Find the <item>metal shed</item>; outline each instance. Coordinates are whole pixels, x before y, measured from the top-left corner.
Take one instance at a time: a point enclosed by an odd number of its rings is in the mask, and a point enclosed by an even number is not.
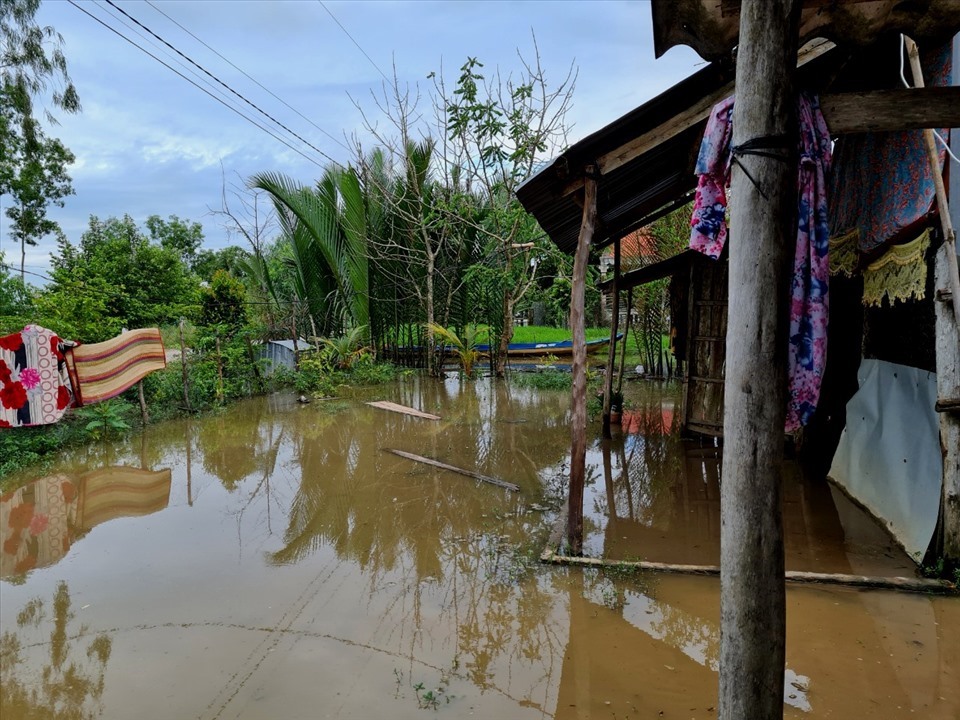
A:
[[[302,338],[298,338],[295,351],[293,340],[268,340],[257,349],[257,359],[264,362],[265,374],[269,376],[274,372],[277,367],[282,367],[290,371],[295,369],[295,358],[296,352],[302,352],[306,350],[313,350],[315,347]]]

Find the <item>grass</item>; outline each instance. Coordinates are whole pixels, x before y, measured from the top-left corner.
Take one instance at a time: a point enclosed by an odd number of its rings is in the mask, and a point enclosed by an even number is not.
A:
[[[572,335],[570,329],[540,326],[519,326],[514,328],[513,343],[537,343],[563,341],[571,339]],[[609,338],[610,329],[602,328],[586,328],[585,334],[587,341],[592,340]]]

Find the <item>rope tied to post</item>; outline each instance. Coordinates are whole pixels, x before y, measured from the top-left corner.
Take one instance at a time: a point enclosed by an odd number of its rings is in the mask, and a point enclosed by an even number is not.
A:
[[[764,199],[769,201],[769,198],[757,181],[741,161],[741,157],[749,155],[764,157],[781,161],[787,163],[791,162],[791,150],[796,144],[796,138],[788,134],[781,134],[755,137],[731,148],[731,162],[738,165],[756,189]]]

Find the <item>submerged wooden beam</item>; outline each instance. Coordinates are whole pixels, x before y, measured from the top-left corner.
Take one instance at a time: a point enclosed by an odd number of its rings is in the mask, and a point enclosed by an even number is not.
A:
[[[386,448],[386,451],[403,458],[435,467],[462,475],[515,492],[519,492],[520,488],[518,485],[504,481],[500,479],[478,473],[441,462],[435,459],[399,450]]]
[[[432,420],[440,420],[443,419],[439,416],[423,412],[419,410],[388,401],[373,401],[366,403],[367,405],[389,411],[415,417]]]
[[[952,595],[959,594],[955,585],[945,580],[922,578],[867,576],[850,574],[785,571],[785,581],[797,584],[820,584]],[[558,554],[549,547],[541,555],[541,561],[548,564],[600,568],[627,568],[651,572],[719,577],[720,573],[720,566],[661,563],[650,561],[625,561],[597,558],[567,556]]]

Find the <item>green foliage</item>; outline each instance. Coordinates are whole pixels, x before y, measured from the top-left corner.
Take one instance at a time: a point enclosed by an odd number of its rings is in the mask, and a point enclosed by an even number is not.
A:
[[[331,334],[345,327],[369,327],[370,308],[367,248],[367,207],[359,178],[354,170],[327,169],[315,188],[308,188],[279,173],[260,173],[251,178],[249,187],[265,191],[274,203],[289,254],[287,267],[291,270],[296,299],[305,304],[320,333]]]
[[[53,257],[53,281],[40,295],[46,298],[45,304],[38,298],[44,310],[44,323],[58,329],[75,323],[85,332],[74,337],[87,342],[100,341],[116,335],[120,327],[139,328],[173,323],[182,316],[196,313],[199,284],[184,264],[176,251],[151,242],[140,231],[130,215],[103,221],[92,215],[78,247],[62,240],[58,254]]]
[[[95,439],[105,439],[113,435],[118,435],[131,427],[124,418],[125,414],[129,412],[130,406],[120,400],[114,399],[79,409],[76,414],[84,423],[84,428]]]
[[[523,387],[528,387],[540,390],[570,390],[572,383],[572,374],[552,368],[536,372],[512,373],[511,382]]]
[[[462,337],[452,330],[435,323],[428,323],[426,328],[439,337],[441,342],[447,344],[446,352],[453,351],[459,360],[463,373],[468,379],[472,377],[474,364],[478,361],[480,355],[476,348],[480,339],[487,333],[487,329],[482,329],[475,325],[468,325],[463,329]]]
[[[180,219],[177,215],[170,215],[168,219],[164,220],[157,215],[151,215],[145,221],[150,241],[176,254],[188,268],[193,269],[197,260],[199,250],[204,238],[201,224]]]
[[[245,323],[246,317],[246,289],[242,283],[225,270],[217,270],[208,286],[200,288],[201,308],[199,321],[201,325],[210,326],[218,325],[224,328],[227,333],[232,335],[241,329]]]
[[[370,349],[362,344],[367,331],[366,326],[359,326],[338,337],[332,338],[319,338],[322,348],[323,357],[334,368],[341,370],[348,370],[359,360],[369,354]]]

